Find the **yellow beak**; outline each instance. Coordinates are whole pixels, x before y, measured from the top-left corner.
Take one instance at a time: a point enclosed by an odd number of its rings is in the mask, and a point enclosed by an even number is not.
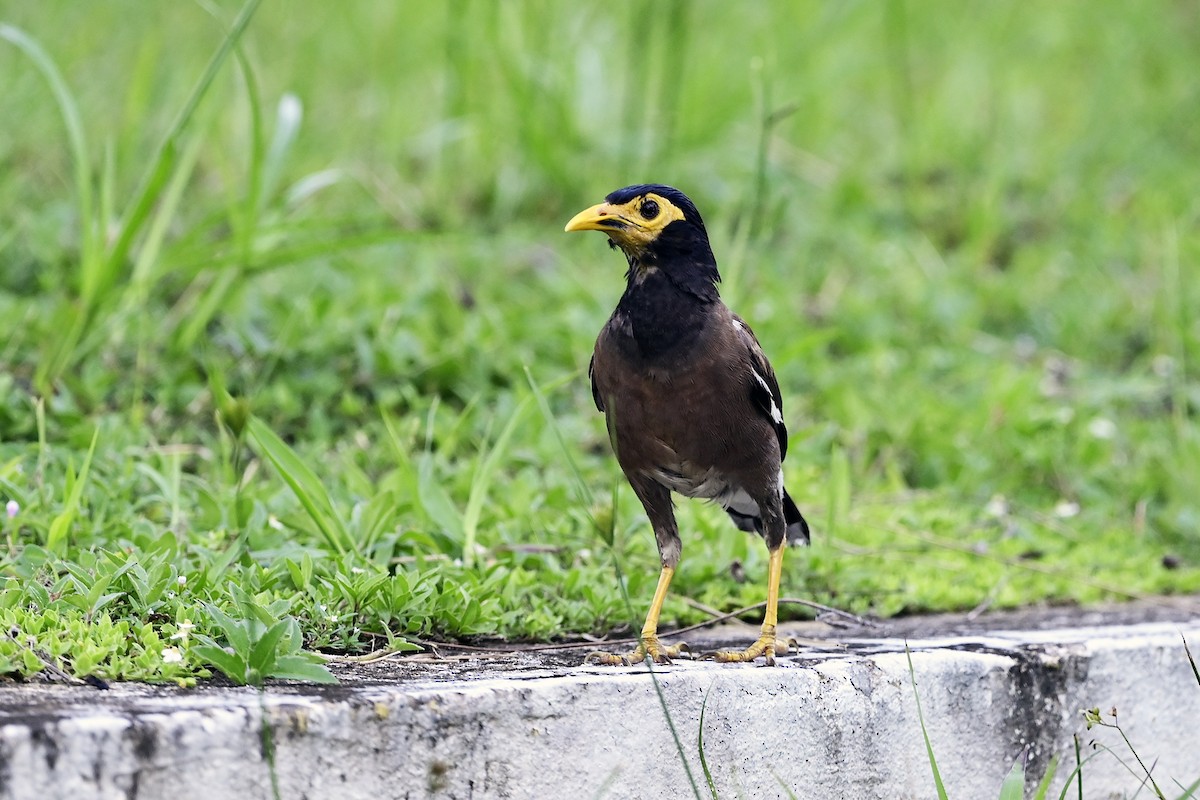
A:
[[[565,232],[594,230],[611,232],[629,227],[629,223],[621,215],[621,208],[607,203],[602,203],[584,210],[575,215],[565,226]]]

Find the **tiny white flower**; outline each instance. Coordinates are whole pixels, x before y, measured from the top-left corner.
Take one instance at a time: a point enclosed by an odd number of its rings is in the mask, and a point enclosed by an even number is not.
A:
[[[6,513],[9,519],[15,518],[20,510],[20,504],[15,500],[9,500],[6,504]]]
[[[1088,429],[1089,433],[1094,437],[1098,439],[1107,440],[1113,439],[1117,432],[1117,425],[1112,421],[1103,417],[1096,417],[1089,422]]]
[[[1074,409],[1068,406],[1062,406],[1055,411],[1054,416],[1055,421],[1062,425],[1069,424],[1073,419],[1075,415]]]
[[[187,583],[187,579],[186,576],[182,574],[177,577],[176,582],[179,587],[185,587]]]
[[[162,654],[163,662],[169,664],[180,663],[183,661],[183,657],[182,653],[178,647],[168,646],[163,649]]]
[[[177,625],[177,631],[170,638],[173,640],[178,640],[186,643],[189,636],[195,625],[189,620],[185,619]]]
[[[1055,516],[1064,519],[1073,517],[1079,514],[1080,510],[1080,505],[1076,502],[1067,500],[1063,500],[1058,502],[1054,508],[1053,512]]]
[[[351,567],[351,574],[363,574],[367,571],[360,567]]]
[[[295,94],[289,93],[285,93],[280,99],[277,109],[277,117],[281,125],[285,127],[292,128],[298,127],[301,121],[303,114],[303,106],[300,100]]]
[[[276,530],[284,530],[284,526],[274,514],[268,516],[268,526]]]
[[[1172,377],[1175,372],[1175,360],[1172,356],[1164,354],[1158,354],[1152,359],[1151,368],[1156,376],[1164,379]]]
[[[984,512],[989,516],[997,518],[1007,516],[1009,509],[1008,502],[1004,496],[1000,494],[995,494],[984,507]]]

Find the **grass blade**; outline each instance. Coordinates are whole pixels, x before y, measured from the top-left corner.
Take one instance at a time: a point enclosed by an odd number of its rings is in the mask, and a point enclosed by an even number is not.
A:
[[[1190,648],[1185,637],[1184,638],[1181,633],[1186,656],[1198,685],[1200,685],[1200,669],[1198,669],[1196,661],[1190,651]]]
[[[1187,787],[1182,786],[1177,780],[1176,785],[1183,790],[1183,794],[1179,796],[1176,800],[1193,800],[1196,796],[1196,790],[1200,788],[1200,778],[1199,778]]]
[[[54,62],[40,44],[21,30],[10,25],[0,24],[0,37],[14,45],[30,59],[49,85],[65,125],[72,158],[76,199],[81,233],[79,271],[82,308],[65,308],[70,320],[61,330],[65,331],[48,342],[47,351],[37,363],[34,382],[41,394],[49,394],[53,382],[69,362],[78,342],[82,337],[91,313],[91,305],[101,282],[104,265],[96,229],[94,188],[92,184],[90,161],[84,129],[74,97]]]
[[[915,680],[915,673],[911,657],[911,652],[906,643],[905,649],[919,721],[925,744],[928,758],[932,772],[939,800],[948,800],[948,796],[944,786],[924,720],[923,713]]]
[[[679,735],[668,706],[654,667],[653,662],[648,656],[645,661],[666,722],[680,760],[696,800],[703,800],[689,764]]]
[[[527,366],[525,372],[530,387],[547,424],[554,433],[563,456],[571,472],[573,488],[582,504],[594,530],[606,546],[611,555],[615,576],[630,618],[631,630],[638,630],[639,623],[628,594],[618,552],[615,546],[617,525],[618,501],[621,479],[617,478],[613,480],[610,502],[610,513],[605,521],[598,520],[594,512],[595,499],[576,462],[572,448],[568,446],[543,390],[534,380]],[[565,377],[562,382],[573,379],[577,373]]]
[[[289,486],[313,522],[317,525],[326,541],[340,555],[345,555],[351,542],[351,538],[343,520],[336,510],[332,500],[324,486],[299,455],[258,418],[251,416],[247,430],[257,449],[272,465]]]
[[[388,435],[387,439],[396,460],[396,465],[403,473],[406,481],[415,495],[419,506],[429,520],[457,542],[462,538],[463,521],[458,509],[435,474],[432,456],[424,453],[415,463],[409,452],[394,419],[385,409],[381,409],[381,417]]]
[[[544,418],[554,434],[571,473],[572,478],[579,497],[586,505],[590,509],[595,502],[590,487],[584,479],[575,459],[573,449],[569,447],[563,435],[562,430],[550,406],[544,390],[534,379],[527,365],[524,369],[527,381],[536,400]],[[578,377],[579,373],[574,373],[559,380],[557,384],[565,383]]]
[[[513,434],[524,417],[530,399],[528,396],[521,400],[510,416],[505,426],[489,450],[481,455],[472,483],[466,507],[463,514],[463,563],[468,568],[473,566],[478,525],[483,505],[500,461],[507,450]]]
[[[999,795],[999,800],[1020,800],[1024,797],[1025,777],[1025,772],[1022,759],[1018,759],[1002,783]]]
[[[78,512],[83,492],[98,439],[99,428],[95,428],[92,440],[78,475],[72,483],[62,511],[52,520],[47,539],[47,549],[55,554],[64,555],[70,529]]]
[[[1076,766],[1075,771],[1077,779],[1078,796],[1078,800],[1083,800],[1082,769],[1083,763],[1080,758],[1081,752],[1080,743],[1077,735],[1073,737],[1074,741],[1074,746],[1076,761]],[[1069,784],[1069,780],[1064,787],[1064,795]]]
[[[38,363],[34,381],[41,393],[48,394],[63,372],[79,358],[80,346],[95,318],[96,309],[126,266],[133,243],[150,218],[154,208],[173,175],[178,175],[179,141],[213,82],[217,73],[249,23],[261,0],[248,0],[218,48],[150,162],[130,205],[118,224],[114,243],[106,255],[98,231],[108,221],[96,215],[89,155],[77,106],[63,78],[45,51],[23,31],[8,25],[0,25],[0,37],[14,44],[32,60],[49,84],[65,121],[73,161],[82,240],[79,274],[80,307],[69,307],[69,321],[47,345],[47,352]],[[161,231],[159,241],[151,243],[151,252],[141,262],[154,258],[161,243]]]
[[[705,694],[702,704],[699,718],[697,746],[702,769],[705,779],[713,800],[718,800],[718,795],[713,777],[706,757],[704,745],[704,721],[707,704],[712,686],[710,685],[709,690]]]
[[[789,800],[798,800],[797,796],[787,784],[772,770],[772,775]]]
[[[1077,785],[1079,800],[1083,800],[1082,779],[1082,771],[1085,764],[1100,754],[1105,749],[1096,749],[1085,758],[1081,758],[1081,748],[1078,736],[1073,736],[1076,765],[1068,776],[1059,795],[1057,800],[1065,800],[1073,782]],[[1045,778],[1042,782],[1048,785],[1052,778]],[[1131,774],[1136,775],[1131,770]]]
[[[84,129],[74,97],[54,62],[40,44],[21,30],[8,24],[0,24],[0,38],[8,41],[19,49],[30,59],[49,85],[60,111],[66,130],[73,163],[74,182],[82,235],[81,249],[84,279],[88,279],[90,266],[94,264],[99,254],[93,216],[94,192],[90,176],[90,161]]]
[[[118,236],[106,260],[113,265],[123,263],[135,237],[144,224],[157,198],[161,187],[169,175],[178,149],[178,140],[190,122],[199,104],[208,92],[216,76],[256,12],[262,0],[249,0],[244,6],[207,66],[156,152],[134,196],[134,201],[120,223]]]
[[[303,106],[299,98],[291,93],[285,93],[280,99],[277,107],[275,129],[262,166],[262,174],[257,187],[259,193],[256,202],[260,212],[264,210],[269,199],[275,195],[286,159],[298,135],[303,118]]]
[[[1039,783],[1034,795],[1034,800],[1044,800],[1048,795],[1050,785],[1055,775],[1058,764],[1058,756],[1053,756],[1042,779]]]
[[[137,255],[130,281],[130,289],[126,297],[126,307],[137,307],[144,301],[153,280],[152,268],[156,264],[169,228],[179,208],[182,196],[198,159],[205,137],[195,136],[186,146],[176,169],[167,181],[145,239]]]

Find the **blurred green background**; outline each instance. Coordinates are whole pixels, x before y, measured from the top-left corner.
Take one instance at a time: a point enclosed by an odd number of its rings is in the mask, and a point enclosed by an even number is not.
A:
[[[74,674],[186,679],[214,666],[242,681],[302,670],[303,647],[350,653],[430,637],[542,638],[625,630],[640,618],[658,569],[651,532],[612,458],[584,374],[594,337],[621,293],[624,263],[597,238],[561,234],[570,215],[626,183],[664,182],[688,192],[705,216],[724,278],[724,299],[753,325],[780,377],[793,444],[785,468],[791,490],[816,529],[812,548],[788,554],[783,593],[877,614],[1135,597],[1200,589],[1200,435],[1196,430],[1200,228],[1200,8],[1188,2],[629,2],[263,3],[209,81],[201,79],[241,10],[237,4],[110,2],[4,3],[0,61],[0,496],[20,509],[4,522],[0,622],[29,632],[0,644],[0,671],[33,674],[49,661]],[[680,502],[685,554],[665,619],[689,623],[763,599],[766,550],[708,505]],[[217,664],[219,646],[246,658]],[[72,139],[62,105],[78,109]]]

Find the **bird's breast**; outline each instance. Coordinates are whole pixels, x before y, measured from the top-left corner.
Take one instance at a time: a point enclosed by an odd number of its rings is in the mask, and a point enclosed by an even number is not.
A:
[[[763,444],[775,442],[771,422],[752,406],[749,382],[754,375],[740,357],[743,350],[731,321],[718,308],[699,330],[667,358],[646,358],[629,333],[627,318],[618,310],[598,339],[592,365],[594,387],[606,414],[614,451],[625,472],[643,472],[682,495],[718,500],[730,491],[731,481],[722,476],[733,476],[734,483],[751,472],[761,472],[779,459]]]
[[[652,475],[661,483],[686,496],[716,499],[727,489],[725,475],[738,473],[759,457],[752,443],[758,436],[746,439],[747,433],[757,434],[758,421],[749,407],[746,389],[732,380],[717,379],[710,373],[697,373],[689,371],[645,369],[635,377],[627,372],[605,402],[617,458],[624,467]]]

